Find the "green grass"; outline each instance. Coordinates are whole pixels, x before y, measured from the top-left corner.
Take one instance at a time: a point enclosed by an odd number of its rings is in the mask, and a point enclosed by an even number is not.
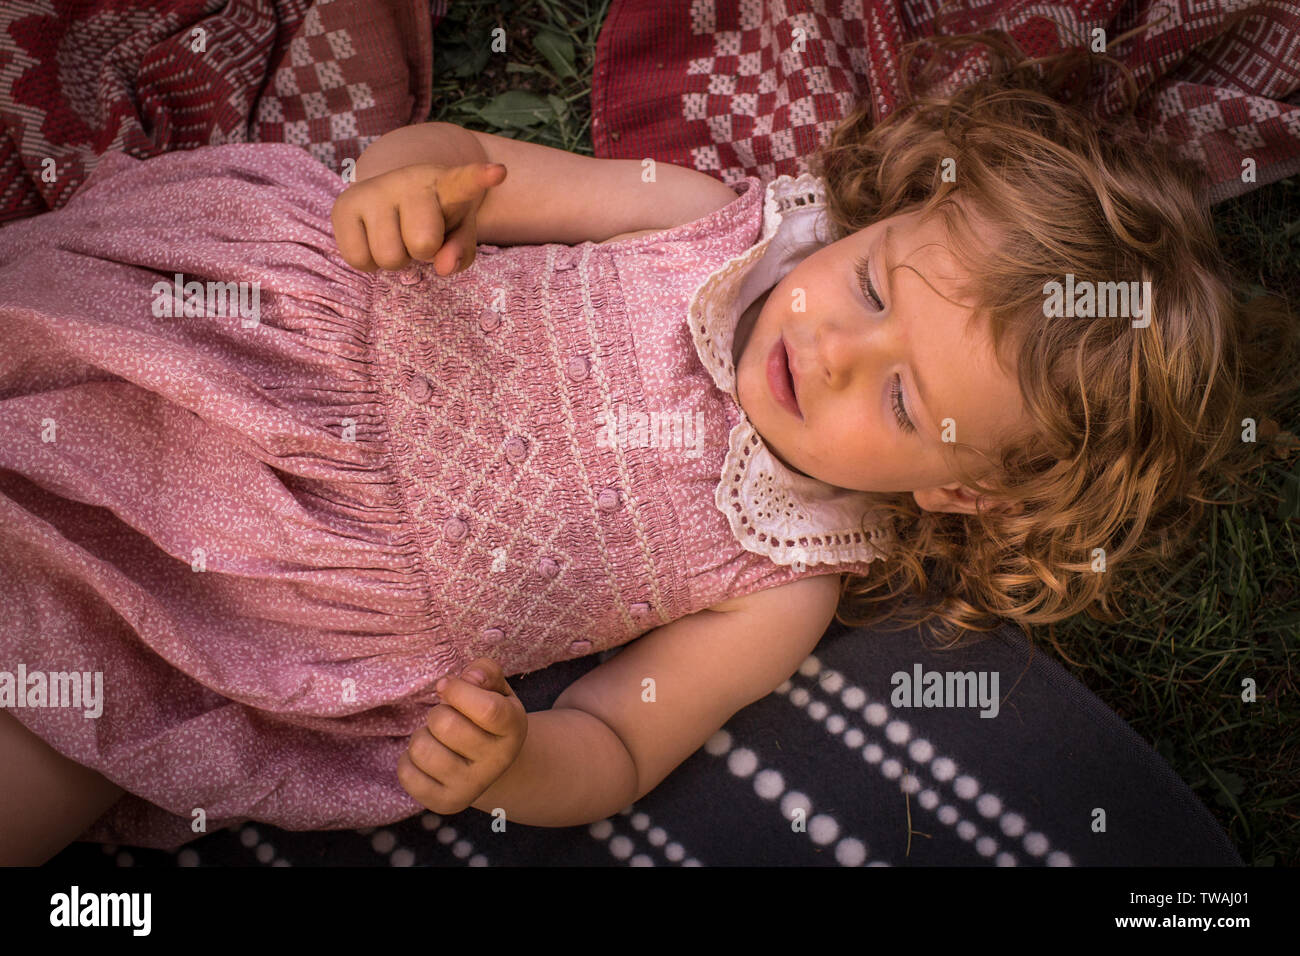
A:
[[[1254,505],[1219,505],[1203,527],[1199,547],[1158,592],[1131,602],[1124,626],[1103,625],[1082,614],[1057,626],[1058,639],[1069,656],[1064,665],[1154,746],[1218,818],[1249,865],[1295,865],[1300,859],[1300,715],[1295,656],[1300,644],[1300,522],[1282,506],[1289,482],[1300,489],[1300,462],[1265,456],[1268,463],[1251,476]],[[610,3],[550,0],[517,3],[458,0],[435,33],[434,119],[590,155],[590,83],[596,40]],[[1258,285],[1300,304],[1300,179],[1293,177],[1214,207],[1216,229],[1229,259]],[[1273,416],[1285,430],[1300,435],[1300,395]],[[506,52],[491,52],[493,28],[504,27]],[[1242,702],[1242,683],[1248,678],[1256,684],[1257,701]]]
[[[442,121],[587,155],[593,154],[589,132],[591,80],[597,38],[609,6],[609,0],[588,3],[545,0],[515,3],[510,0],[456,0],[434,34],[435,75],[430,120]],[[504,52],[494,52],[494,29],[504,28]]]

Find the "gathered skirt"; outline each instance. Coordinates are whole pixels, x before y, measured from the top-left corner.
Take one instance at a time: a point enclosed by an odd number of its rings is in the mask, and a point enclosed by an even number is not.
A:
[[[141,160],[110,152],[66,208],[0,228],[0,704],[55,749],[129,791],[82,839],[171,848],[213,829],[252,818],[293,830],[393,823],[422,809],[397,782],[395,764],[436,697],[435,680],[465,663],[434,634],[427,584],[415,571],[414,541],[395,484],[367,347],[368,311],[374,280],[344,263],[334,242],[329,212],[345,181],[296,146],[236,143]],[[80,677],[82,707],[68,705],[69,674]]]

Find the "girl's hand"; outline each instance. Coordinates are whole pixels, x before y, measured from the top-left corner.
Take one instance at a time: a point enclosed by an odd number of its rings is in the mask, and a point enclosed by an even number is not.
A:
[[[510,768],[524,744],[528,726],[526,709],[505,680],[501,666],[489,658],[478,658],[458,678],[448,677],[440,692],[444,701],[431,709],[425,725],[412,734],[410,745],[399,761],[397,772],[402,786],[414,799],[433,812],[446,815],[462,812]],[[478,683],[468,675],[477,668],[485,677]]]
[[[476,245],[475,216],[487,190],[503,181],[507,170],[501,164],[475,163],[452,167],[429,164],[412,164],[354,183],[338,196],[331,213],[336,242],[347,264],[367,273],[380,268],[397,271],[414,259],[433,262],[436,274],[449,275],[473,263]]]

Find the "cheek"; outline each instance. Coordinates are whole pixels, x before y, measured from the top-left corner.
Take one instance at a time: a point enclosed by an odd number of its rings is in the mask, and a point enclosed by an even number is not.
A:
[[[847,413],[835,422],[827,432],[819,436],[814,451],[820,462],[842,474],[858,475],[875,474],[891,470],[893,466],[891,457],[895,450],[889,436],[864,413]]]

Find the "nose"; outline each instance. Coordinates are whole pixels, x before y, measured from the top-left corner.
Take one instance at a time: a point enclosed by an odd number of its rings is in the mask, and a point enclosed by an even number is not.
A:
[[[873,380],[881,375],[883,369],[896,361],[902,350],[896,322],[890,320],[887,313],[863,320],[855,312],[851,319],[828,317],[818,325],[814,334],[814,351],[816,359],[824,373],[827,387],[833,390],[848,389],[863,378]]]

